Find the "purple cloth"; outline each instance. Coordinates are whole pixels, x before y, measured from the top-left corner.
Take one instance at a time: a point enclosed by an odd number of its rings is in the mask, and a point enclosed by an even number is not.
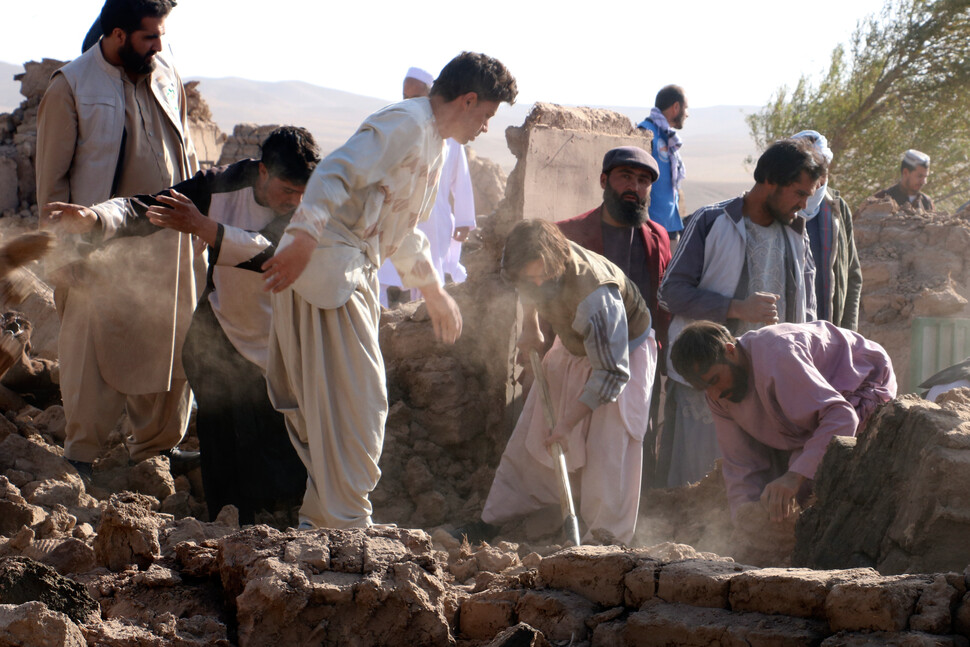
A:
[[[732,514],[741,503],[758,500],[767,483],[781,475],[772,473],[772,449],[791,452],[787,468],[812,480],[832,436],[853,436],[878,405],[896,396],[896,381],[889,356],[882,347],[854,332],[839,328],[825,320],[801,324],[778,324],[747,333],[738,340],[751,362],[748,394],[739,404],[723,399],[707,400],[714,418],[718,442],[724,458],[723,471]]]

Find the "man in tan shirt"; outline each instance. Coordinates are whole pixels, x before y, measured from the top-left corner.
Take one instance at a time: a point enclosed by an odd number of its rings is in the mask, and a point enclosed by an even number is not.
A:
[[[185,468],[198,458],[175,449],[187,428],[192,399],[180,362],[181,347],[197,298],[195,272],[202,269],[188,235],[167,229],[146,237],[111,241],[79,262],[65,263],[50,274],[61,323],[59,346],[62,394],[67,422],[65,455],[83,474],[90,475],[91,467],[123,410],[128,413],[127,441],[133,461],[163,453]],[[174,67],[161,53],[165,19],[172,7],[171,0],[107,0],[101,12],[102,37],[98,44],[54,73],[38,113],[37,192],[41,206],[54,201],[91,205],[113,197],[153,193],[191,177],[197,167],[189,137],[184,88]],[[93,239],[75,241],[82,250]]]

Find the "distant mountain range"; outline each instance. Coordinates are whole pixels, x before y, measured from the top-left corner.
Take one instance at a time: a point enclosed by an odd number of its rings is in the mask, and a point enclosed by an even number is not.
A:
[[[237,123],[302,125],[312,132],[326,153],[342,144],[366,116],[394,100],[362,96],[297,81],[262,82],[238,78],[199,78],[199,89],[212,110],[213,118],[222,130],[230,134]],[[682,152],[688,174],[684,187],[687,211],[737,194],[752,185],[751,170],[744,166],[745,157],[757,153],[743,117],[758,109],[752,106],[716,106],[690,109],[690,115],[681,134],[685,143]],[[509,126],[522,124],[532,106],[527,104],[519,104],[511,107],[503,105],[492,122],[488,133],[477,138],[471,145],[481,156],[491,159],[510,171],[516,161],[505,145],[504,130]],[[0,62],[0,112],[11,112],[23,100],[13,76],[23,71],[23,66]],[[609,108],[627,116],[636,124],[649,113],[649,107],[627,107],[595,106]]]

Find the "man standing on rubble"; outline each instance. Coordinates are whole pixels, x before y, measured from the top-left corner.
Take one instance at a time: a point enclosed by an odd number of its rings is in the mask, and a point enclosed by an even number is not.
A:
[[[445,143],[445,150],[437,196],[429,219],[417,225],[428,238],[432,257],[436,271],[444,283],[448,274],[454,282],[461,283],[466,277],[464,268],[460,262],[461,244],[476,225],[474,199],[466,154],[463,145],[449,137]],[[433,80],[431,74],[420,68],[410,67],[403,82],[403,99],[409,99],[428,96]],[[388,306],[387,288],[391,286],[401,287],[401,280],[391,262],[385,261],[377,275],[381,283],[381,300],[383,305]]]
[[[900,167],[900,179],[898,183],[873,195],[877,198],[891,197],[900,206],[910,203],[913,207],[927,211],[934,211],[934,204],[931,198],[921,191],[927,181],[930,163],[930,157],[920,151],[913,149],[909,149],[903,155]]]
[[[649,308],[658,346],[662,351],[666,349],[666,336],[670,318],[669,313],[659,307],[657,296],[658,289],[671,258],[669,238],[665,228],[650,219],[648,209],[651,184],[657,180],[659,173],[657,163],[651,155],[639,147],[625,146],[609,150],[604,156],[599,185],[603,191],[603,202],[599,207],[571,219],[558,222],[558,226],[568,239],[589,250],[605,256],[609,261],[618,266],[639,289]],[[656,435],[660,394],[660,363],[654,377],[650,413],[650,430]],[[648,474],[652,474],[655,449],[652,435],[648,440]]]
[[[265,263],[267,289],[272,291],[273,316],[267,376],[271,401],[285,415],[290,436],[308,470],[308,486],[300,512],[301,527],[364,527],[372,524],[369,494],[377,484],[387,408],[386,379],[378,340],[379,312],[377,270],[388,257],[398,270],[405,288],[417,287],[421,291],[437,339],[453,344],[461,333],[461,315],[453,299],[443,290],[432,261],[426,236],[415,227],[430,214],[436,193],[445,139],[452,137],[463,145],[485,131],[501,102],[513,103],[517,93],[516,81],[501,62],[483,54],[464,52],[446,65],[433,84],[429,96],[396,103],[370,116],[348,142],[320,162],[310,179],[304,198],[286,231],[276,255]]]
[[[507,237],[502,260],[502,277],[516,287],[523,304],[523,330],[517,346],[525,354],[544,345],[538,317],[549,323],[556,338],[542,362],[557,422],[551,430],[545,421],[539,387],[531,388],[498,468],[481,516],[486,525],[499,524],[559,502],[558,482],[548,446],[559,441],[566,454],[567,469],[578,474],[579,513],[587,529],[583,542],[595,537],[595,530],[605,530],[622,543],[631,544],[636,526],[640,493],[644,438],[657,356],[657,347],[649,310],[634,282],[607,259],[567,240],[556,226],[540,219],[519,222]]]
[[[829,175],[827,171],[821,179],[822,183],[799,214],[806,219],[810,245],[815,267],[816,318],[832,322],[836,325],[851,330],[857,330],[862,284],[861,266],[854,238],[852,215],[847,203],[836,190],[829,186]],[[815,130],[806,130],[793,135],[795,139],[802,138],[812,143],[828,165],[832,162],[833,154],[825,137]]]
[[[187,427],[193,398],[180,363],[181,346],[197,300],[195,269],[202,270],[202,261],[194,256],[190,236],[169,229],[144,238],[119,240],[51,274],[60,321],[59,348],[61,389],[67,421],[65,455],[81,473],[90,477],[92,464],[124,409],[130,422],[126,434],[131,459],[138,461],[162,453],[170,458],[173,467],[185,469],[198,464],[198,454],[176,449]],[[113,197],[153,193],[191,177],[197,166],[189,136],[185,92],[177,72],[161,50],[166,18],[172,7],[170,0],[106,0],[100,16],[102,36],[97,45],[55,72],[38,110],[37,203],[68,202],[89,206]]]
[[[676,131],[682,129],[688,114],[687,100],[683,88],[676,85],[667,85],[660,90],[655,99],[655,105],[646,119],[639,124],[638,128],[648,130],[653,134],[651,153],[658,165],[659,173],[650,190],[649,210],[650,220],[659,224],[667,230],[671,241],[679,240],[684,227],[680,212],[681,184],[686,174],[685,167],[679,151],[683,143]]]
[[[773,144],[760,156],[754,172],[755,186],[745,195],[698,210],[691,218],[660,287],[659,301],[673,316],[668,336],[673,339],[691,320],[704,319],[726,324],[737,334],[778,322],[803,322],[815,318],[814,268],[804,219],[796,213],[805,208],[827,166],[809,141],[786,139]],[[674,487],[701,480],[712,468],[719,453],[713,423],[702,392],[696,390],[668,365],[667,390],[657,478],[667,480],[658,484]]]
[[[832,436],[855,436],[878,406],[896,396],[896,382],[890,358],[881,345],[825,321],[769,326],[735,338],[725,326],[708,321],[697,321],[685,327],[672,346],[671,361],[675,370],[704,395],[714,417],[717,436],[723,455],[723,473],[732,514],[745,502],[762,500],[772,521],[780,521],[793,514],[795,501],[803,503],[812,490],[815,473]]]
[[[210,520],[214,520],[224,505],[236,505],[241,524],[253,524],[257,509],[272,511],[298,501],[306,488],[306,472],[289,439],[283,416],[269,403],[265,375],[271,314],[270,297],[262,288],[261,264],[270,258],[302,196],[307,181],[320,157],[312,136],[306,129],[287,126],[275,129],[261,145],[261,160],[249,159],[199,173],[188,180],[155,195],[113,200],[88,208],[60,203],[50,204],[51,218],[59,227],[81,231],[96,229],[101,240],[149,235],[164,227],[196,236],[208,245],[209,268],[206,289],[196,310],[183,347],[182,360],[198,406],[196,426],[201,450],[202,477]]]

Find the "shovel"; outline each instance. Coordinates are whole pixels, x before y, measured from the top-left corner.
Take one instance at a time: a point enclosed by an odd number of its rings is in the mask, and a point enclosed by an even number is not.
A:
[[[580,546],[579,530],[564,453],[561,444],[557,442],[552,444],[551,449],[560,488],[560,501],[563,518],[563,528],[566,540],[573,542],[576,546]],[[554,428],[556,423],[555,414],[541,362],[538,353],[533,348],[530,352],[530,358],[535,380],[534,387],[538,385],[542,402],[544,416],[549,429]]]

